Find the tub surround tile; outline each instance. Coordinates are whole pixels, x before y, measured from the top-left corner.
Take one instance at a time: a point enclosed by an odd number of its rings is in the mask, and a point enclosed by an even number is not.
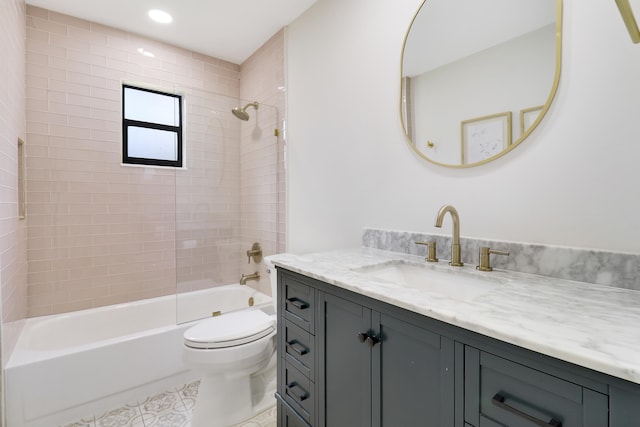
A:
[[[285,88],[284,71],[284,51],[285,41],[284,30],[280,30],[240,65],[240,98],[244,100],[257,100],[260,104],[260,114],[251,114],[252,120],[256,120],[259,127],[266,131],[259,133],[253,132],[253,125],[241,126],[240,141],[240,165],[242,183],[240,193],[242,207],[240,215],[241,225],[241,237],[243,253],[256,241],[261,244],[264,255],[284,252],[284,218],[285,188],[277,185],[285,177],[284,158],[284,141],[281,136],[274,138],[273,132],[266,132],[267,128],[284,129],[283,119],[286,115],[283,90],[277,88]],[[261,279],[248,283],[253,287],[264,293],[270,294],[269,278],[262,265],[250,264],[243,258],[240,273],[249,274],[259,271]],[[275,117],[271,115],[272,105],[278,109]]]
[[[2,213],[0,217],[0,252],[2,252],[2,262],[0,266],[0,287],[2,291],[2,362],[6,363],[12,351],[18,336],[6,328],[4,324],[25,318],[27,314],[27,288],[26,221],[18,221],[18,180],[17,143],[19,137],[28,144],[26,128],[25,71],[26,48],[25,41],[27,30],[25,24],[26,6],[24,0],[3,0],[0,4],[0,44],[2,48],[2,65],[0,69],[0,126],[0,171],[2,178]]]
[[[24,127],[17,133],[7,127],[12,136],[5,141],[4,132],[0,132],[0,145],[4,154],[15,150],[16,135],[27,135],[27,184],[30,222],[18,226],[21,234],[11,233],[10,246],[14,239],[27,245],[8,251],[23,250],[24,256],[8,256],[10,271],[20,268],[19,274],[3,276],[3,286],[9,280],[8,302],[4,302],[5,321],[59,313],[176,293],[176,274],[179,293],[183,282],[209,279],[208,287],[238,282],[241,273],[263,272],[262,265],[247,264],[243,255],[253,242],[260,241],[265,255],[284,251],[284,139],[270,132],[252,133],[253,124],[211,119],[211,109],[228,112],[242,100],[258,100],[261,113],[251,117],[263,129],[282,129],[284,113],[284,29],[276,34],[241,65],[214,58],[112,28],[30,5],[24,5],[24,0],[6,0],[0,10],[20,8],[13,13],[0,13],[0,23],[22,36],[14,38],[16,46],[7,53],[11,74],[0,80],[26,83],[26,98],[9,97],[15,105],[24,104],[14,124]],[[188,173],[160,168],[122,167],[120,155],[120,96],[122,80],[155,87],[176,88],[184,94],[187,105]],[[44,282],[53,285],[46,295],[30,292],[30,287]],[[259,283],[252,283],[261,291],[270,290],[265,273]],[[0,168],[15,176],[15,161],[5,166],[0,161]],[[82,290],[63,289],[76,280],[83,280]],[[144,57],[137,51],[140,46],[154,52],[155,58]],[[203,173],[213,167],[215,177]]]
[[[48,295],[25,295],[26,305],[23,317],[52,314],[137,300],[176,292],[176,273],[182,279],[213,278],[215,284],[235,283],[239,279],[243,253],[239,243],[231,244],[228,236],[237,236],[240,232],[240,176],[231,172],[238,168],[220,168],[218,199],[213,200],[202,171],[211,167],[211,159],[218,158],[220,150],[227,150],[225,161],[239,163],[240,122],[210,121],[211,108],[228,111],[236,104],[240,91],[240,66],[128,33],[29,5],[21,21],[26,33],[26,47],[20,56],[26,65],[26,89],[30,96],[26,103],[27,165],[27,183],[30,218],[25,230],[30,243],[41,237],[39,245],[25,249],[25,261],[35,263],[30,272],[35,284],[44,280],[53,286]],[[188,176],[169,169],[120,166],[120,94],[122,80],[148,85],[182,89],[189,109],[187,137],[191,146]],[[63,288],[75,280],[84,280],[84,292],[69,291]],[[142,45],[156,53],[156,58],[146,58],[136,51]],[[206,229],[213,220],[219,220],[227,230]],[[214,133],[226,135],[214,144],[205,144]],[[196,224],[203,230],[191,232],[185,228]],[[186,241],[198,244],[187,248],[179,246]],[[181,254],[177,265],[175,251]],[[50,261],[48,269],[42,261]]]
[[[616,287],[627,289],[640,290],[640,255],[578,248],[460,237],[462,261],[473,266],[478,265],[478,252],[480,247],[487,246],[496,249],[510,252],[510,256],[491,256],[491,264],[495,268]],[[436,240],[438,259],[450,260],[451,237],[448,235],[367,228],[363,230],[362,241],[363,246],[408,254],[426,256],[427,248],[423,245],[415,245],[416,241]]]
[[[425,263],[424,257],[364,247],[357,249],[339,250],[298,256],[286,254],[276,256],[272,259],[276,265],[360,294],[478,333],[604,373],[640,384],[640,328],[640,292],[626,289],[503,270],[480,272],[475,269],[475,262],[461,267],[451,268],[447,262]],[[433,269],[455,274],[453,271],[475,276],[493,277],[502,283],[496,288],[470,300],[459,300],[439,294],[403,287],[389,281],[375,279],[353,270],[384,262],[409,262],[422,264],[427,269]]]

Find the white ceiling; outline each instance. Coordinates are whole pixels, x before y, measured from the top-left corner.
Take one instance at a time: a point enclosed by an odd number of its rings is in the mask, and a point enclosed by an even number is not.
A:
[[[238,64],[245,60],[281,28],[289,24],[315,3],[316,0],[25,0],[29,4],[142,35]],[[159,24],[152,21],[146,16],[149,9],[161,9],[170,13],[174,18],[172,24]]]

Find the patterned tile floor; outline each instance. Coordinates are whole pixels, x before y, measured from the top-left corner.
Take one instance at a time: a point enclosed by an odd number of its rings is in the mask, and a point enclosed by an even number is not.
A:
[[[166,391],[150,397],[141,402],[132,403],[96,416],[63,426],[66,427],[190,427],[191,413],[198,393],[199,381],[182,386],[170,391]],[[275,406],[253,418],[231,427],[276,427],[276,410]]]

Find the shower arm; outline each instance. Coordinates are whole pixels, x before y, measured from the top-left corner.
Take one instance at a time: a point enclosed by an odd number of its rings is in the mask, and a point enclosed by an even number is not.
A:
[[[245,105],[242,109],[244,111],[250,106],[254,107],[257,110],[259,105],[257,101],[253,101],[255,102],[251,102]]]

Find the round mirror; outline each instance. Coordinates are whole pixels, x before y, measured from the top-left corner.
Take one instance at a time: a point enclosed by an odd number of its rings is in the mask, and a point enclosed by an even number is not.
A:
[[[403,49],[401,69],[401,118],[406,135],[413,149],[422,157],[434,163],[451,167],[468,167],[486,163],[503,155],[522,142],[534,129],[546,113],[555,94],[560,74],[562,0],[425,0],[416,14],[407,32]]]

